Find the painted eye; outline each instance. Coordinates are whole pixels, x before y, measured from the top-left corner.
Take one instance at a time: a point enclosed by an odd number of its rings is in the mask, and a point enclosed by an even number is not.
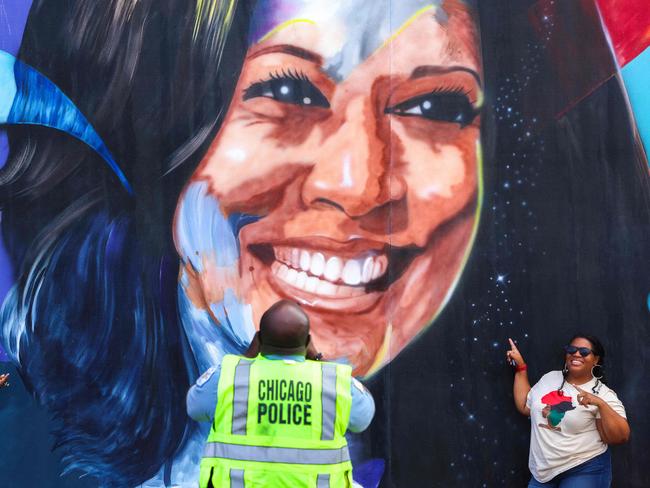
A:
[[[310,80],[303,76],[291,73],[292,74],[278,76],[274,75],[268,80],[254,83],[244,90],[243,100],[248,100],[253,98],[262,97],[270,98],[278,101],[278,102],[308,107],[312,106],[316,107],[329,108],[329,102],[325,97],[313,84]]]
[[[385,111],[385,113],[403,116],[416,116],[425,118],[429,120],[454,123],[458,123],[463,127],[471,123],[476,116],[477,112],[472,105],[466,95],[460,93],[450,92],[436,92],[413,98],[392,107],[388,107]]]

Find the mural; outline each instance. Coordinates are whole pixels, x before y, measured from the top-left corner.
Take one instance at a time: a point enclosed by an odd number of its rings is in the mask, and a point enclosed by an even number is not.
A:
[[[206,429],[185,414],[185,393],[198,376],[228,353],[245,351],[263,312],[279,298],[298,300],[311,317],[313,339],[326,358],[350,364],[374,393],[379,411],[369,432],[350,437],[356,480],[361,486],[522,486],[526,482],[529,424],[513,409],[511,373],[503,360],[507,337],[515,337],[528,360],[532,379],[562,364],[561,342],[579,328],[600,335],[608,351],[608,378],[626,406],[633,433],[631,444],[613,450],[615,486],[648,486],[650,474],[641,462],[650,440],[650,424],[644,412],[650,399],[650,382],[644,374],[650,335],[650,184],[647,160],[650,66],[650,9],[643,2],[530,0],[256,0],[116,0],[96,1],[0,0],[0,121],[6,131],[0,176],[1,243],[0,250],[0,356],[12,386],[0,389],[3,486],[195,486]],[[549,393],[546,427],[557,430],[568,404]]]

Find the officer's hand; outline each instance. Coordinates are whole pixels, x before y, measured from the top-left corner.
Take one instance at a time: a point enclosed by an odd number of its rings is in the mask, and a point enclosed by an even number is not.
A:
[[[4,374],[0,375],[0,387],[6,387],[10,386],[9,382],[8,381],[9,377],[9,373]]]
[[[259,332],[260,331],[256,332],[247,350],[244,354],[244,356],[250,358],[254,358],[258,355],[260,350]]]
[[[323,359],[323,355],[317,350],[313,340],[310,337],[306,353],[306,359],[312,360],[319,361]]]

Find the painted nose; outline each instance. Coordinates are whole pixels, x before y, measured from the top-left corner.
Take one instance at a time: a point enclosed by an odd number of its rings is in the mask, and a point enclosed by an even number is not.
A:
[[[348,103],[343,120],[334,123],[338,124],[326,138],[314,160],[314,165],[303,186],[302,197],[305,204],[309,206],[318,205],[332,206],[341,210],[351,217],[360,217],[389,202],[403,197],[405,193],[405,185],[401,179],[392,175],[391,162],[390,129],[387,124],[382,124],[383,113],[377,115],[369,102],[360,97]]]

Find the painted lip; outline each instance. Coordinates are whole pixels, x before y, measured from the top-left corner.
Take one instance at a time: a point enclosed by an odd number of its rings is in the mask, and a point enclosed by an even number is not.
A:
[[[352,312],[364,311],[375,305],[392,283],[400,277],[422,249],[414,247],[394,247],[382,242],[360,239],[353,239],[343,242],[321,237],[291,239],[266,243],[249,244],[248,249],[252,255],[268,267],[269,284],[282,296],[296,300],[306,306],[318,309]]]
[[[571,358],[569,362],[570,365],[573,366],[582,366],[584,365],[584,361],[580,359],[575,358]]]

